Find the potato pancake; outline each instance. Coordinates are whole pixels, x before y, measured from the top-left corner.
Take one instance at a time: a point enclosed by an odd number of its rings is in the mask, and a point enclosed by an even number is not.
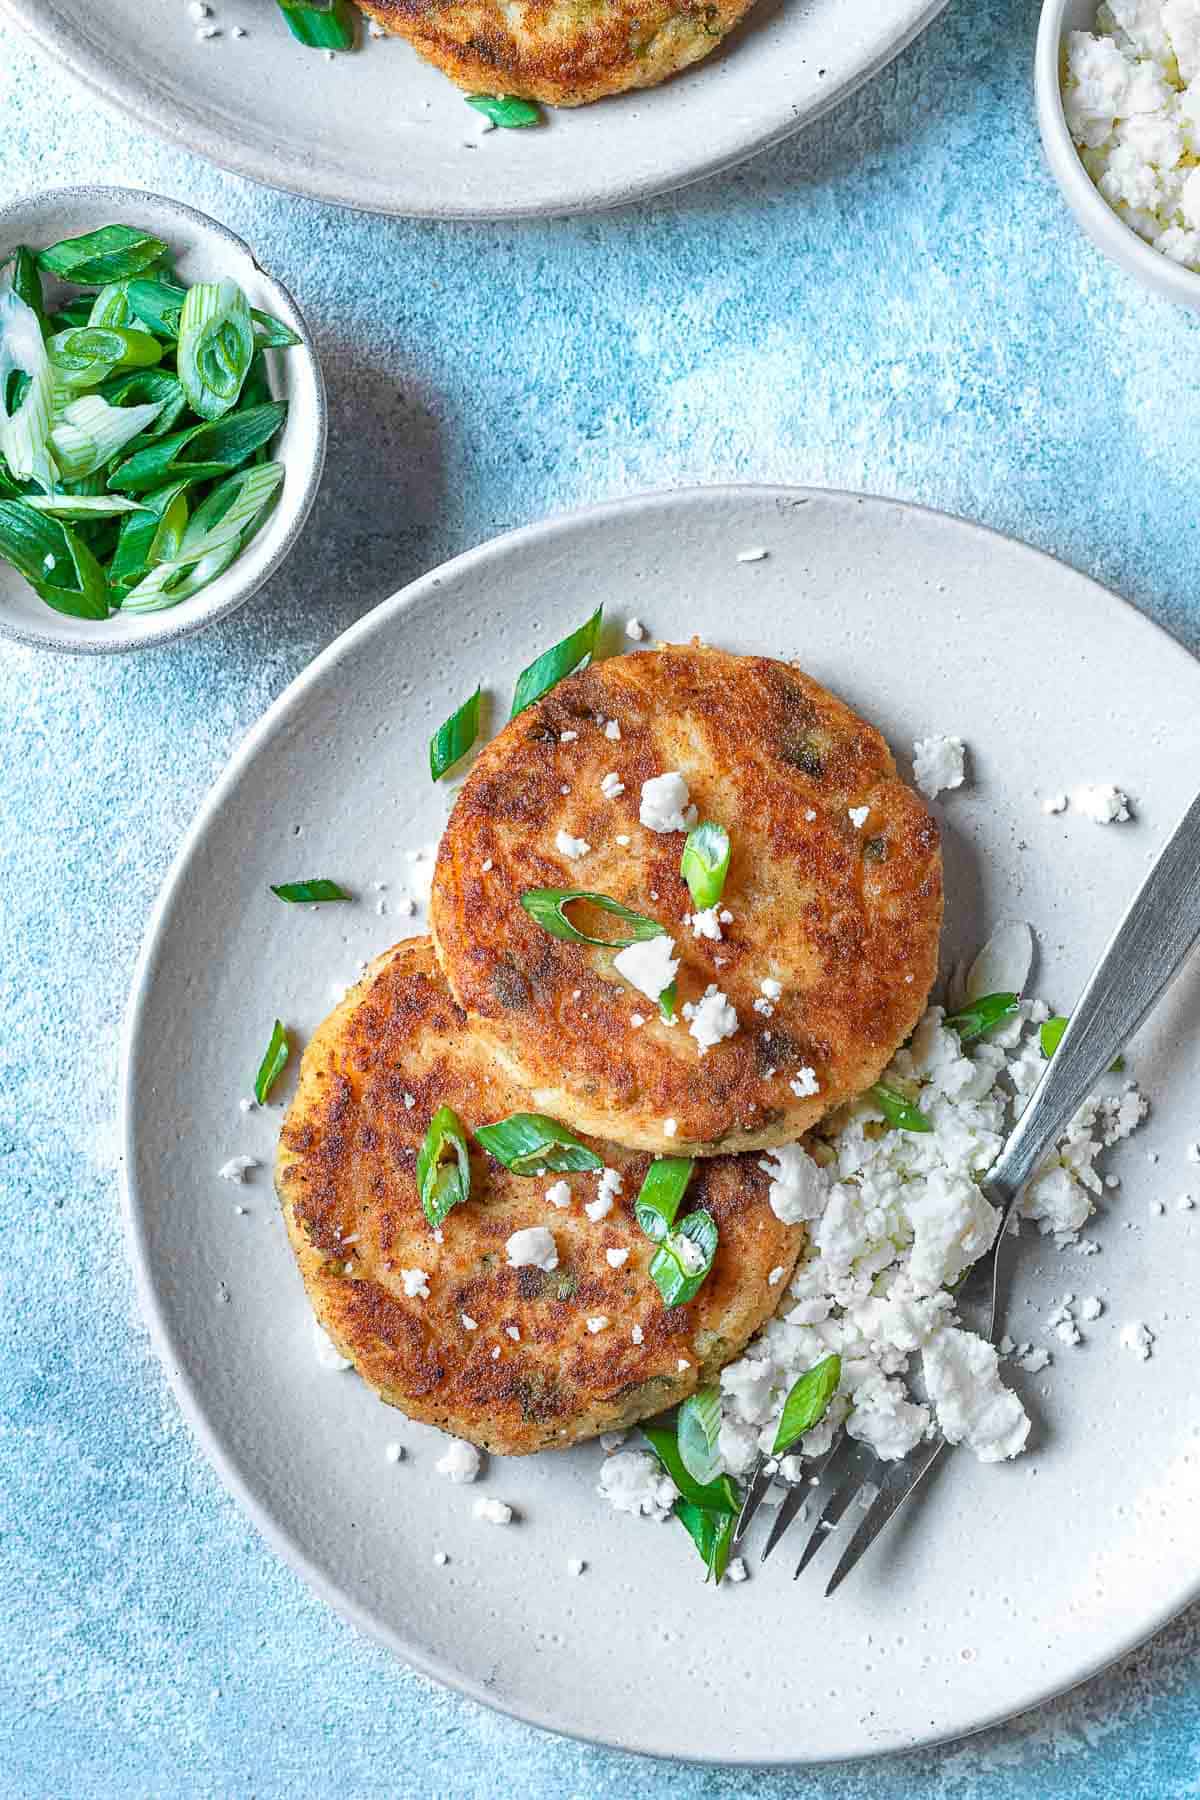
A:
[[[401,35],[466,92],[522,97],[571,108],[628,90],[652,87],[708,55],[749,9],[752,0],[502,0],[361,0],[362,9],[388,32]]]
[[[436,1235],[422,1209],[414,1167],[432,1116],[441,1106],[452,1106],[468,1131],[528,1108],[527,1097],[504,1076],[447,991],[428,939],[413,939],[387,951],[314,1034],[301,1061],[298,1086],[281,1134],[276,1177],[287,1228],[316,1315],[338,1347],[382,1398],[412,1417],[504,1454],[523,1454],[626,1427],[683,1399],[736,1355],[774,1309],[804,1242],[804,1227],[782,1223],[770,1209],[768,1177],[753,1158],[723,1157],[698,1165],[681,1211],[709,1210],[721,1234],[713,1267],[691,1303],[667,1308],[647,1269],[656,1248],[636,1224],[633,1208],[650,1157],[591,1144],[621,1178],[621,1192],[604,1199],[614,1180],[594,1173],[515,1176],[471,1143],[471,1197],[451,1210]],[[506,1246],[514,1232],[548,1228],[555,1245],[556,1267],[511,1266]]]
[[[480,755],[455,804],[436,863],[430,918],[440,961],[454,996],[535,1107],[584,1132],[637,1149],[703,1155],[782,1145],[875,1080],[921,1016],[936,971],[943,898],[939,832],[924,803],[901,781],[881,734],[794,665],[696,646],[668,646],[602,661],[566,679],[512,720]],[[596,892],[658,922],[667,941],[625,952],[553,937],[521,904],[532,889]],[[689,823],[696,818],[725,827],[733,851],[720,903],[699,912],[679,871]],[[621,919],[576,901],[568,918],[590,936],[619,937]],[[655,1000],[665,951],[678,963],[674,1022],[664,1019]]]

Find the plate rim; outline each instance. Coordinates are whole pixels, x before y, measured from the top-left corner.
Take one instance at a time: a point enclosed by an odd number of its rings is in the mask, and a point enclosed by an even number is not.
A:
[[[560,201],[519,202],[485,207],[440,199],[424,204],[419,198],[391,205],[382,194],[366,200],[350,191],[346,176],[324,175],[321,161],[301,162],[274,157],[265,145],[225,141],[205,110],[193,104],[160,105],[151,86],[132,71],[126,80],[77,36],[54,0],[0,0],[0,18],[18,26],[43,52],[100,99],[159,139],[203,157],[206,161],[270,189],[372,215],[471,222],[567,217],[605,212],[679,190],[724,173],[780,143],[822,117],[881,72],[919,37],[947,5],[947,0],[908,0],[915,10],[905,26],[860,67],[853,68],[801,116],[778,114],[743,144],[695,164],[682,173],[651,174],[627,183],[610,196],[584,195]]]
[[[134,1180],[134,1099],[132,1077],[141,1014],[146,1003],[161,929],[196,847],[248,763],[290,709],[360,638],[389,627],[431,590],[516,546],[551,540],[598,519],[680,505],[705,507],[726,499],[844,502],[918,515],[945,526],[997,540],[1036,563],[1051,565],[1096,588],[1139,626],[1193,666],[1200,660],[1178,636],[1124,597],[1067,561],[985,524],[904,499],[829,487],[749,482],[658,488],[576,508],[507,530],[444,561],[391,594],[336,637],[284,687],[240,741],[202,799],[175,854],[146,920],[122,1023],[118,1084],[119,1181],[123,1231],[141,1314],[155,1352],[190,1431],[222,1483],[272,1550],[339,1616],[423,1676],[499,1714],[561,1737],[629,1755],[697,1767],[768,1770],[870,1761],[961,1742],[1070,1694],[1151,1640],[1200,1597],[1200,1562],[1187,1591],[1174,1596],[1150,1621],[1091,1659],[1063,1682],[949,1732],[920,1733],[893,1743],[813,1758],[800,1753],[753,1757],[719,1757],[656,1749],[570,1727],[525,1703],[503,1701],[474,1679],[411,1644],[330,1581],[253,1492],[206,1415],[198,1392],[176,1357],[175,1337],[152,1278]]]

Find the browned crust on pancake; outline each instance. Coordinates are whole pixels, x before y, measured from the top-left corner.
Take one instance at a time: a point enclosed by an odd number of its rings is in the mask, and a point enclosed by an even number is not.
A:
[[[512,1076],[532,1093],[539,1107],[575,1127],[636,1148],[705,1155],[787,1143],[874,1081],[919,1019],[936,973],[943,890],[938,827],[926,807],[900,779],[881,735],[798,668],[772,659],[675,646],[606,660],[566,680],[507,726],[481,754],[459,796],[439,850],[430,912],[435,941],[451,989]],[[682,1022],[671,1029],[613,967],[611,952],[550,937],[521,907],[520,894],[541,886],[599,891],[661,921],[675,939],[680,1003],[695,1002],[715,982],[738,1010],[739,1032],[702,1054]],[[682,921],[693,905],[678,868],[685,835],[652,833],[638,823],[642,782],[676,768],[686,774],[701,817],[725,823],[732,836],[733,858],[722,904],[734,915],[720,943],[694,937]],[[580,860],[568,860],[554,846],[560,828],[594,847]],[[771,1018],[754,1009],[765,976],[783,981]],[[789,1086],[804,1067],[814,1069],[821,1091],[805,1099]],[[612,769],[626,786],[616,801],[602,797],[599,779]],[[860,830],[848,814],[865,803],[871,812]],[[601,722],[617,719],[621,740],[609,742]]]
[[[624,1190],[602,1222],[588,1220],[583,1203],[597,1196],[596,1174],[516,1178],[472,1145],[472,1198],[449,1213],[438,1244],[421,1209],[415,1178],[415,1160],[434,1110],[452,1105],[469,1129],[527,1107],[525,1097],[496,1070],[444,986],[428,940],[415,938],[386,953],[314,1035],[302,1059],[297,1091],[283,1127],[275,1172],[287,1228],[316,1316],[365,1380],[409,1416],[506,1454],[567,1445],[658,1413],[716,1375],[772,1313],[804,1242],[803,1227],[782,1225],[768,1206],[768,1179],[753,1158],[720,1158],[699,1168],[683,1209],[708,1208],[719,1223],[720,1241],[714,1269],[691,1305],[667,1309],[647,1270],[654,1248],[635,1223],[632,1207],[650,1158],[593,1145],[624,1177]],[[504,1247],[512,1231],[543,1224],[555,1235],[560,1267],[552,1273],[509,1267]],[[407,1297],[399,1270],[427,1270],[429,1298]],[[568,1210],[547,1204],[545,1190],[557,1179],[567,1179],[574,1197]],[[629,1248],[623,1267],[610,1268],[604,1251]],[[591,1334],[585,1320],[602,1315],[611,1323]]]

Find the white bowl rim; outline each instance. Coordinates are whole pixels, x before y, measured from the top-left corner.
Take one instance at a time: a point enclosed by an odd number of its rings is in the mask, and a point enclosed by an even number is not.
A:
[[[104,184],[78,184],[28,193],[0,207],[0,260],[6,252],[8,222],[33,208],[56,205],[67,207],[81,202],[108,201],[120,206],[154,205],[175,216],[186,226],[222,240],[247,257],[272,293],[272,305],[300,341],[299,347],[312,372],[316,418],[312,451],[302,489],[281,537],[251,583],[234,589],[224,600],[182,620],[171,609],[147,618],[145,634],[122,639],[57,635],[10,621],[0,606],[0,635],[25,646],[70,655],[122,654],[175,642],[233,613],[276,573],[294,546],[308,518],[323,475],[328,427],[327,400],[323,373],[306,320],[289,289],[263,266],[250,245],[228,226],[198,208],[152,190]]]
[[[1064,18],[1069,0],[1043,0],[1035,52],[1035,91],[1040,129],[1050,168],[1069,203],[1095,243],[1156,292],[1191,307],[1200,306],[1200,275],[1174,262],[1148,243],[1111,208],[1086,171],[1066,122],[1061,89],[1061,52],[1064,35]]]

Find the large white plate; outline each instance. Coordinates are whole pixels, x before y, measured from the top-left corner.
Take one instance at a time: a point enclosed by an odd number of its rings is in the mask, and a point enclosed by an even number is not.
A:
[[[938,12],[945,0],[763,0],[744,26],[708,61],[661,88],[551,115],[547,130],[476,133],[477,120],[456,89],[401,41],[369,41],[359,53],[330,61],[292,42],[272,0],[224,0],[213,9],[222,37],[199,42],[183,1],[0,0],[0,5],[75,73],[146,126],[246,176],[320,199],[387,213],[464,218],[560,213],[613,206],[704,177],[784,138],[874,74]],[[248,28],[243,40],[229,35],[234,23]]]
[[[658,634],[792,656],[879,722],[900,755],[930,728],[965,734],[975,779],[943,804],[948,890],[947,957],[977,943],[1000,916],[1025,915],[1039,930],[1041,992],[1066,1008],[1157,845],[1183,809],[1200,763],[1200,665],[1149,621],[1075,572],[969,524],[893,503],[799,490],[732,488],[631,500],[516,533],[455,560],[375,610],[325,652],[267,713],[206,801],[153,918],[133,997],[123,1073],[129,1229],[147,1315],[182,1404],[219,1471],[275,1546],[333,1604],[421,1669],[523,1719],[637,1750],[717,1760],[819,1760],[895,1749],[971,1731],[1079,1681],[1152,1631],[1197,1594],[1200,1450],[1192,1320],[1200,1287],[1200,1216],[1175,1204],[1200,1178],[1184,1147],[1200,1135],[1196,1053],[1200,968],[1185,976],[1130,1055],[1155,1107],[1150,1122],[1116,1160],[1121,1179],[1094,1228],[1104,1252],[1088,1259],[1022,1238],[1013,1334],[1042,1340],[1048,1305],[1066,1290],[1104,1296],[1107,1310],[1075,1351],[1056,1343],[1052,1369],[1021,1382],[1036,1422],[1031,1453],[1001,1468],[953,1456],[921,1507],[887,1534],[833,1602],[823,1602],[815,1575],[793,1587],[785,1554],[742,1587],[706,1588],[682,1531],[610,1515],[594,1494],[599,1448],[492,1463],[483,1490],[516,1504],[521,1522],[504,1532],[471,1521],[472,1492],[434,1473],[439,1436],[383,1409],[354,1376],[321,1372],[314,1362],[307,1308],[263,1169],[242,1192],[215,1178],[234,1151],[270,1158],[280,1108],[242,1118],[238,1109],[276,1013],[304,1037],[359,962],[407,931],[372,905],[376,880],[395,894],[412,875],[405,852],[437,836],[447,802],[425,773],[428,731],[483,674],[505,697],[510,676],[602,599],[613,623],[637,613]],[[1137,822],[1109,828],[1040,810],[1039,793],[1110,778],[1135,797]],[[355,907],[283,910],[266,890],[270,880],[332,875],[367,898]],[[1121,1324],[1141,1318],[1158,1334],[1148,1363],[1118,1347]],[[393,1436],[409,1448],[399,1467],[382,1455]],[[588,1559],[582,1579],[566,1574],[568,1556]],[[771,553],[754,564],[735,561],[751,545]]]

